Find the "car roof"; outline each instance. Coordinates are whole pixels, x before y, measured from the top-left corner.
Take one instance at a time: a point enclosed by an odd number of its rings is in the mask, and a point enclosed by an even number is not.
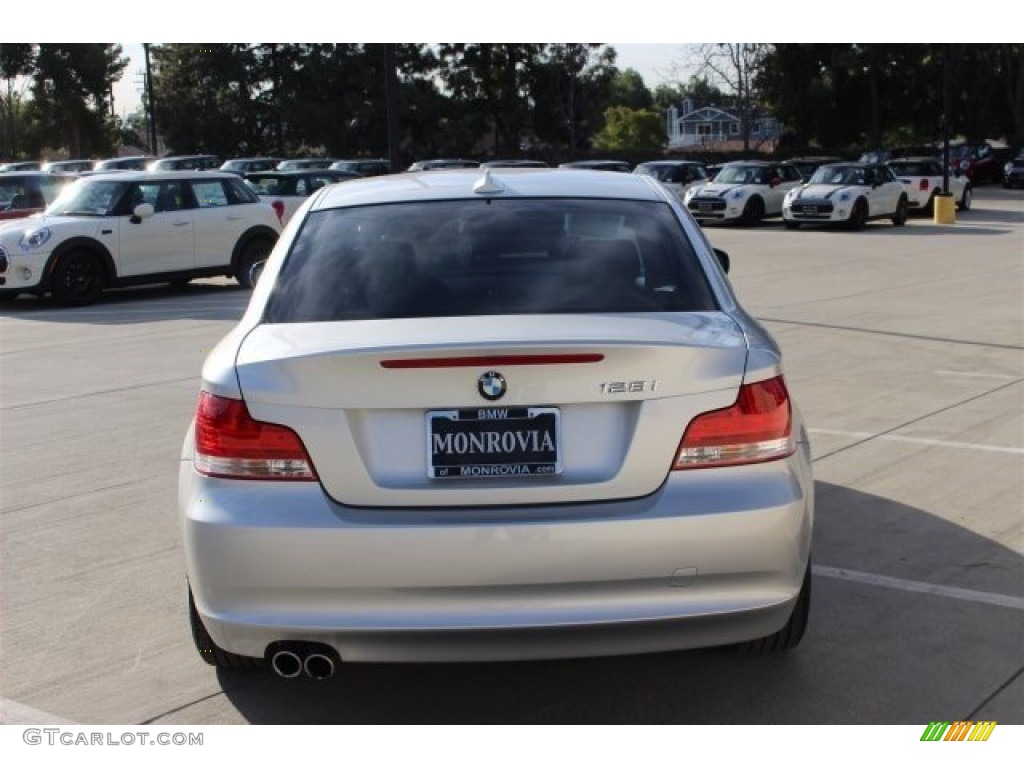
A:
[[[475,168],[398,174],[364,179],[355,184],[343,184],[330,187],[315,200],[312,211],[357,205],[461,199],[524,197],[610,198],[656,201],[664,200],[661,186],[650,177],[632,174],[613,174],[592,170],[539,168],[483,169]],[[505,188],[503,192],[483,193],[474,191],[474,187],[486,174],[493,183]]]
[[[144,181],[151,182],[155,180],[179,180],[194,179],[206,181],[213,179],[240,179],[236,174],[214,170],[178,170],[156,171],[122,170],[115,171],[98,171],[87,177],[90,181],[107,179],[121,181]]]
[[[637,164],[638,166],[661,165],[670,165],[674,166],[679,165],[706,165],[703,162],[694,160],[679,160],[665,159],[663,160],[657,160],[643,161]]]
[[[14,170],[16,171],[4,172],[0,175],[0,180],[37,178],[38,179],[74,179],[78,177],[75,173],[52,173],[44,171],[24,170]]]
[[[837,162],[841,162],[842,158],[835,156],[803,156],[791,158],[782,161],[783,164],[792,163],[821,162],[819,161]]]
[[[190,154],[188,155],[173,155],[156,158],[156,161],[174,161],[188,159],[200,159],[215,158],[219,159],[218,155],[208,154]]]
[[[932,162],[941,164],[941,158],[933,156],[913,156],[911,157],[900,157],[891,159],[885,163],[888,165],[903,163],[911,163]]]
[[[842,161],[822,165],[821,168],[843,167],[856,168],[873,168],[888,167],[886,162],[871,162],[849,161]]]
[[[364,178],[356,172],[338,169],[322,168],[306,168],[304,169],[296,169],[255,171],[244,174],[244,178],[251,178],[255,177],[266,178],[300,178],[310,176],[331,176],[339,178]]]

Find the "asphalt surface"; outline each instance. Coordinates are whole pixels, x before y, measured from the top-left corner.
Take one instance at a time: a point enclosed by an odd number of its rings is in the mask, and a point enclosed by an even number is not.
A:
[[[1024,302],[1024,194],[985,186],[953,227],[914,217],[904,229],[874,222],[861,232],[785,230],[777,220],[756,228],[706,227],[712,242],[732,255],[732,280],[743,304],[777,336],[786,357],[788,384],[811,426],[817,486],[814,588],[809,632],[798,650],[781,658],[750,658],[713,650],[643,656],[489,665],[348,665],[330,682],[281,681],[268,673],[221,673],[203,663],[193,648],[185,611],[184,565],[175,507],[177,462],[205,354],[242,313],[248,294],[227,280],[198,281],[183,290],[157,287],[115,292],[88,309],[65,309],[28,297],[0,307],[0,722],[157,723],[741,723],[926,724],[931,720],[984,719],[1024,725]]]

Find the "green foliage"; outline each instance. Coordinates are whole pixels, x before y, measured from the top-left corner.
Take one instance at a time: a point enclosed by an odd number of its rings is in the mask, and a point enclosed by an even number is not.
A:
[[[73,157],[85,157],[109,151],[116,140],[116,123],[111,114],[111,86],[120,77],[127,64],[119,45],[107,43],[71,43],[5,44],[0,47],[0,75],[6,81],[0,111],[3,127],[0,131],[0,150],[13,156],[34,157],[44,148]]]
[[[653,96],[646,86],[640,73],[630,67],[625,70],[619,71],[611,81],[610,106],[625,106],[635,110],[650,109],[654,106]]]
[[[663,118],[655,111],[642,109],[638,110],[620,106],[613,106],[605,111],[605,127],[594,139],[594,148],[606,152],[629,154],[651,154],[661,150],[666,140]]]
[[[875,147],[902,139],[902,143],[920,144],[938,141],[942,136],[944,58],[948,52],[952,69],[952,106],[949,122],[951,136],[962,135],[969,139],[1004,138],[1019,146],[1024,139],[1024,44],[812,44],[774,44],[757,82],[768,105],[788,129],[791,148],[822,147],[836,150]]]

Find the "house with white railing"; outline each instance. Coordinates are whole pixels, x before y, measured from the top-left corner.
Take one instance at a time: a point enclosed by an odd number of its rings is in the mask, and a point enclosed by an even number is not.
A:
[[[681,110],[674,106],[669,108],[667,118],[668,149],[734,150],[743,148],[743,138],[740,118],[726,109],[710,106],[694,109],[690,99],[685,99]],[[775,118],[760,112],[752,120],[749,147],[763,151],[772,151],[781,136],[781,126]]]

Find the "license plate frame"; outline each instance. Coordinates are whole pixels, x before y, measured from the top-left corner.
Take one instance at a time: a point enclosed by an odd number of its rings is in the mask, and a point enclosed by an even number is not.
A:
[[[494,407],[426,411],[425,415],[427,474],[430,479],[447,480],[490,478],[506,479],[516,477],[555,477],[562,473],[561,416],[559,408],[546,406]]]

